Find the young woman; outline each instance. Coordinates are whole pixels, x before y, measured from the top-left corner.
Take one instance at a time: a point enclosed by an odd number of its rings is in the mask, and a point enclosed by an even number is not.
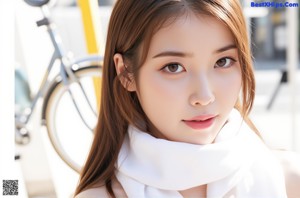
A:
[[[255,91],[255,85],[248,40],[244,17],[238,0],[127,0],[118,0],[112,13],[108,31],[103,72],[103,82],[100,114],[93,144],[86,163],[82,171],[80,181],[75,194],[77,198],[88,197],[193,197],[240,197],[285,198],[286,194],[283,172],[277,160],[261,140],[257,131],[247,117],[252,107]]]

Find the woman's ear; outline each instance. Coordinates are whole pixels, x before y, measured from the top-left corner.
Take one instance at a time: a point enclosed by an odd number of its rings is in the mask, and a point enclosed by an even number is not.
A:
[[[125,89],[131,92],[136,91],[136,86],[132,73],[130,73],[128,74],[129,78],[124,77],[126,76],[120,75],[120,74],[124,72],[126,69],[126,68],[122,55],[120,53],[116,53],[113,58],[114,60],[115,67],[116,71],[117,74],[121,83]]]

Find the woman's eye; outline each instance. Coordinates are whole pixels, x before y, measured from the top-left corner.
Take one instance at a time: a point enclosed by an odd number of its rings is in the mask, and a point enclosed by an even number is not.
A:
[[[237,61],[233,59],[228,57],[224,57],[226,58],[222,58],[217,61],[215,65],[215,67],[222,68],[226,68],[232,66],[233,63]]]
[[[184,67],[177,63],[173,63],[169,64],[162,68],[163,71],[170,73],[180,73],[184,71],[185,71]]]

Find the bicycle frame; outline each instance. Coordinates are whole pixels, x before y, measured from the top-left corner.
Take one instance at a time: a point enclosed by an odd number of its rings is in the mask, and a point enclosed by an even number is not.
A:
[[[79,62],[84,62],[85,58],[75,62],[68,57],[66,53],[62,44],[61,39],[59,35],[56,31],[54,25],[50,20],[48,7],[45,5],[41,7],[44,18],[36,23],[39,27],[45,25],[46,27],[52,43],[54,47],[54,52],[51,59],[46,71],[42,79],[42,81],[37,93],[33,99],[30,107],[30,111],[27,115],[22,115],[21,119],[16,120],[20,122],[18,124],[26,125],[29,121],[36,106],[38,101],[41,97],[46,95],[49,86],[49,81],[48,81],[50,73],[56,61],[59,60],[60,62],[60,70],[59,74],[65,86],[67,86],[73,82],[78,82],[78,81],[72,70],[70,66],[75,65]],[[73,96],[72,92],[69,89],[68,91],[78,112],[84,123],[88,126],[85,121],[80,112]],[[88,103],[95,115],[97,114],[92,108],[90,102],[87,98],[86,93],[81,86],[82,93],[83,92]],[[95,57],[90,57],[85,59],[90,60],[94,59],[95,61],[99,61],[99,57],[93,56]],[[78,83],[80,86],[82,84]]]
[[[56,30],[55,24],[51,22],[48,7],[45,5],[41,7],[43,16],[42,20],[37,21],[37,26],[46,26],[54,49],[51,59],[43,76],[37,92],[31,101],[30,107],[23,112],[15,112],[15,143],[23,145],[30,143],[30,132],[27,128],[27,125],[30,120],[40,98],[43,99],[42,104],[41,121],[40,125],[44,125],[47,129],[48,135],[53,147],[62,160],[73,169],[79,173],[80,167],[69,155],[61,143],[58,134],[65,135],[64,131],[57,131],[56,126],[60,126],[56,121],[60,119],[60,118],[56,112],[58,108],[58,104],[65,98],[72,101],[69,103],[75,112],[77,112],[81,119],[82,123],[92,132],[94,131],[94,119],[92,122],[88,122],[91,117],[91,113],[97,117],[97,105],[91,101],[94,101],[96,95],[89,94],[90,89],[89,88],[92,79],[102,74],[101,73],[103,57],[98,55],[92,55],[76,60],[68,56],[63,46],[60,36]],[[59,66],[59,72],[56,71],[51,73],[54,67]],[[57,75],[52,77],[52,73]],[[85,116],[88,110],[88,116]],[[59,65],[57,64],[59,60]]]
[[[61,76],[64,80],[64,82],[68,82],[65,61],[64,59],[63,61],[63,57],[66,57],[66,54],[62,45],[61,40],[55,29],[53,25],[49,20],[49,12],[46,6],[40,7],[42,8],[42,12],[44,17],[42,20],[37,22],[38,26],[40,26],[38,23],[42,21],[47,21],[50,23],[42,24],[47,26],[47,30],[54,48],[54,52],[51,58],[50,62],[44,75],[42,79],[42,81],[37,93],[33,99],[30,108],[30,112],[26,115],[25,116],[25,120],[21,120],[22,124],[27,124],[31,117],[32,113],[34,110],[36,106],[38,99],[44,95],[45,93],[46,88],[48,84],[49,75],[53,67],[56,60],[60,60],[60,74]]]

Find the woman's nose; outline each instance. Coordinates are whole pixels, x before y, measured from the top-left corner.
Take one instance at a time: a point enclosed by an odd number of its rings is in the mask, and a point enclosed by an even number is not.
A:
[[[208,79],[209,78],[201,76],[203,77],[198,77],[198,79],[192,82],[193,91],[192,92],[189,99],[190,100],[190,104],[194,106],[205,106],[215,101],[215,96]]]

